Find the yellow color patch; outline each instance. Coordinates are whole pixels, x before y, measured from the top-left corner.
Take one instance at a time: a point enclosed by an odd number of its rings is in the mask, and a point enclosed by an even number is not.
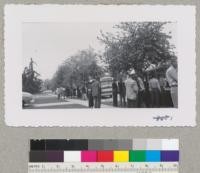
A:
[[[114,162],[129,162],[129,151],[114,151]]]

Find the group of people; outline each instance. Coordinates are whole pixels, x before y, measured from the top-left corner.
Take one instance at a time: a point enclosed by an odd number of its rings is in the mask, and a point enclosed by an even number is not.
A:
[[[96,79],[90,79],[87,85],[86,87],[86,85],[79,87],[65,87],[67,88],[61,87],[57,88],[55,93],[57,94],[57,99],[60,100],[70,98],[76,98],[84,100],[88,100],[88,104],[90,108],[100,108],[101,104],[101,91],[100,78]]]
[[[121,77],[117,83],[116,79],[113,80],[112,88],[113,94],[113,106],[118,107],[118,106],[123,107],[133,108],[134,107],[146,107],[145,104],[146,100],[145,99],[145,85],[142,79],[139,75],[138,76],[133,68],[128,74],[126,80],[123,80]],[[118,104],[118,99],[119,97],[120,105],[118,105]]]
[[[155,72],[150,73],[147,80],[147,78],[143,78],[138,75],[134,69],[133,69],[129,71],[127,79],[123,81],[121,78],[119,81],[113,80],[112,88],[113,94],[113,106],[118,107],[118,106],[123,107],[133,108],[136,107],[138,108],[143,107],[152,107],[156,108],[161,107],[173,107],[177,108],[178,106],[178,86],[177,65],[177,61],[175,57],[171,58],[171,63],[170,67],[166,70],[166,73],[158,76]],[[118,105],[118,104],[118,99],[119,97],[120,105]]]
[[[57,98],[58,100],[65,99],[68,97],[71,98],[77,98],[81,99],[82,98],[83,100],[87,100],[87,94],[86,87],[84,86],[80,87],[61,87],[57,88],[55,93],[57,94]]]
[[[177,61],[175,57],[171,58],[171,63],[169,67],[166,72],[158,75],[154,72],[149,73],[146,77],[137,74],[137,73],[133,68],[129,71],[125,80],[121,76],[118,81],[114,77],[112,84],[112,98],[113,106],[116,107],[138,108],[151,107],[155,108],[164,107],[173,107],[178,108],[178,86],[177,65]],[[101,85],[100,78],[95,79],[90,79],[88,83],[82,87],[72,88],[58,88],[57,91],[58,99],[61,99],[62,96],[67,97],[74,97],[79,98],[84,100],[88,100],[88,108],[101,108],[101,98],[102,100],[101,91]]]

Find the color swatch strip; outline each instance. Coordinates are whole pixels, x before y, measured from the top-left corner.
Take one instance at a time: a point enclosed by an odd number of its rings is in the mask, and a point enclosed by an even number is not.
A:
[[[179,144],[178,139],[132,139],[134,140],[126,139],[97,139],[93,140],[81,139],[73,139],[69,140],[63,139],[46,139],[42,140],[30,140],[30,162],[179,162]]]
[[[85,150],[81,151],[30,151],[30,156],[29,161],[32,162],[178,162],[179,160],[179,151],[177,150],[120,150],[113,151],[111,150]]]

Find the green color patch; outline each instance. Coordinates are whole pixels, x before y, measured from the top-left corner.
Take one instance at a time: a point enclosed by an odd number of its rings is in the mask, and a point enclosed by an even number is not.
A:
[[[132,162],[145,162],[146,160],[146,152],[143,150],[133,150],[129,151],[129,161]]]

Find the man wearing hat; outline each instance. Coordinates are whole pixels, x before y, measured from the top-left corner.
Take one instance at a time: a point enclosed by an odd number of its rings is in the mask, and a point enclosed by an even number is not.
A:
[[[125,83],[126,89],[127,105],[128,108],[133,108],[137,106],[137,101],[138,87],[137,83],[135,79],[136,78],[136,74],[134,69],[133,69],[129,72],[128,77],[128,78]]]
[[[167,70],[166,73],[166,77],[170,87],[171,96],[173,104],[173,105],[176,109],[178,106],[178,81],[177,66],[177,58],[174,56],[173,56],[170,61],[171,65],[170,66]]]
[[[93,108],[94,104],[93,102],[92,89],[92,85],[93,81],[91,78],[88,83],[87,91],[88,103],[89,108]]]

